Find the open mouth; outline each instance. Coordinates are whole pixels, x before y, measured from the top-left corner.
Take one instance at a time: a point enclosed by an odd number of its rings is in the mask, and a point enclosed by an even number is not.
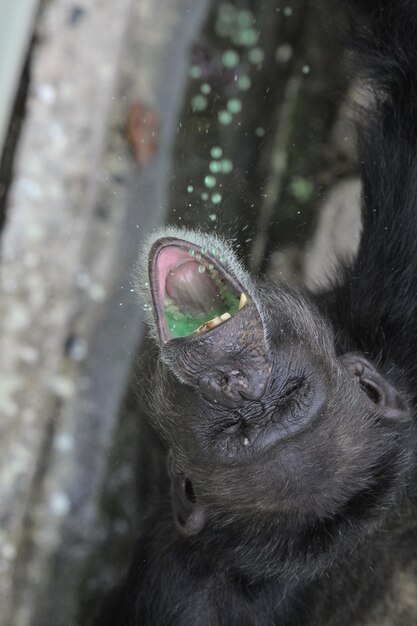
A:
[[[222,258],[216,249],[208,250],[182,240],[168,238],[158,240],[152,247],[149,260],[150,282],[160,337],[162,341],[204,333],[229,320],[243,307],[247,300],[242,288],[233,276],[228,273],[222,264]]]

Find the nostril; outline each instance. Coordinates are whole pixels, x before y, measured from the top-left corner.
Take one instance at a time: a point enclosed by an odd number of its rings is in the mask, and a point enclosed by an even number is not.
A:
[[[229,381],[229,377],[225,375],[224,375],[220,378],[219,383],[221,388],[223,389],[228,385]]]

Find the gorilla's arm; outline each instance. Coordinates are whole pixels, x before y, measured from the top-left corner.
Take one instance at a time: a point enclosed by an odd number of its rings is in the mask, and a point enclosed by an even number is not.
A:
[[[346,330],[358,349],[385,364],[393,364],[406,371],[413,388],[416,382],[417,302],[417,14],[415,3],[408,0],[345,0],[344,4],[350,9],[354,71],[366,79],[364,85],[369,87],[369,110],[362,112],[363,121],[359,125],[359,155],[363,186],[362,216],[363,230],[358,255],[352,267],[346,270],[344,279],[345,287],[337,290],[335,299],[330,299],[329,312],[339,326]]]

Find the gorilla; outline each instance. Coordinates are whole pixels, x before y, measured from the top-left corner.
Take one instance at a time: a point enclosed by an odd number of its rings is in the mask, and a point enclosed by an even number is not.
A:
[[[156,349],[141,388],[149,401],[148,418],[143,428],[146,515],[129,572],[105,601],[94,621],[95,626],[409,626],[417,625],[417,414],[417,3],[413,0],[341,0],[349,16],[350,44],[356,69],[372,90],[371,103],[359,126],[359,150],[363,188],[361,240],[357,256],[330,288],[318,294],[248,274],[229,245],[216,236],[170,228],[151,236],[137,273],[137,282],[149,307],[149,325]]]

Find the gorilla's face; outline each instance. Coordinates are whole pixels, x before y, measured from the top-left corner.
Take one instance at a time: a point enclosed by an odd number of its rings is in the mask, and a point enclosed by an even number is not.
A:
[[[305,296],[284,286],[250,279],[225,243],[213,238],[179,231],[152,242],[149,252],[150,290],[160,349],[160,363],[156,370],[155,423],[167,441],[171,451],[173,477],[181,476],[190,500],[225,513],[255,514],[261,512],[302,524],[337,515],[351,501],[365,493],[386,494],[398,472],[398,462],[408,454],[405,440],[410,420],[405,401],[363,356],[355,354],[336,355],[331,327]]]

